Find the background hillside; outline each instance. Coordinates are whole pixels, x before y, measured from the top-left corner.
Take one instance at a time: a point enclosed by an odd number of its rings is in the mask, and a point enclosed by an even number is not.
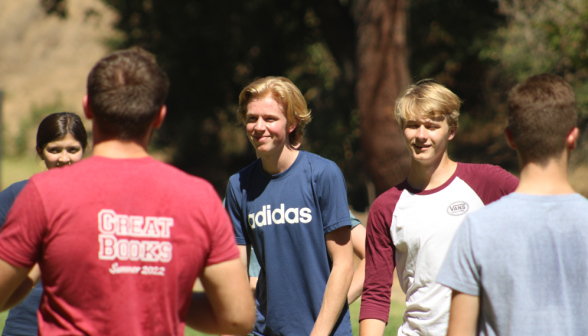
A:
[[[309,128],[302,147],[335,161],[346,175],[349,202],[356,210],[364,211],[376,195],[406,174],[406,152],[390,114],[390,107],[398,92],[408,83],[421,78],[434,78],[458,94],[464,101],[458,134],[450,149],[451,158],[465,162],[484,162],[497,164],[515,173],[517,165],[514,153],[507,148],[502,134],[505,126],[505,93],[517,82],[532,74],[551,72],[563,76],[576,88],[583,139],[572,160],[572,181],[577,190],[588,196],[587,140],[586,123],[588,112],[588,3],[580,0],[545,1],[389,0],[296,0],[277,2],[266,0],[226,0],[224,7],[211,0],[179,0],[172,2],[160,0],[2,0],[0,4],[0,89],[4,91],[3,126],[2,188],[43,169],[34,156],[34,133],[39,120],[48,113],[66,110],[80,114],[87,73],[95,62],[109,51],[138,44],[154,52],[173,82],[167,104],[170,112],[163,129],[156,136],[153,149],[157,156],[188,172],[209,179],[223,195],[227,178],[254,159],[254,155],[234,117],[237,95],[242,87],[257,77],[279,75],[290,77],[302,90],[315,117]]]

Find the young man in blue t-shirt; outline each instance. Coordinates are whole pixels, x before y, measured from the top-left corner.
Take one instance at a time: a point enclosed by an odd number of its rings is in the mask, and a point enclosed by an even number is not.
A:
[[[577,115],[573,90],[562,78],[552,75],[539,75],[530,78],[513,88],[508,99],[509,123],[506,133],[508,143],[517,153],[521,169],[519,186],[513,193],[467,217],[458,231],[437,279],[438,282],[453,289],[449,322],[448,335],[588,335],[588,321],[585,316],[588,309],[588,212],[588,200],[576,193],[569,184],[567,170],[570,153],[575,147],[579,132],[576,126]]]
[[[353,254],[350,239],[350,223],[344,179],[339,169],[333,162],[296,148],[302,138],[304,128],[311,118],[302,94],[290,80],[279,77],[267,77],[251,83],[240,93],[238,118],[246,127],[247,136],[260,158],[230,178],[226,198],[226,206],[234,225],[236,238],[245,264],[251,245],[258,258],[261,269],[255,295],[257,303],[257,320],[253,333],[259,335],[352,335],[347,304],[347,294],[353,274]]]

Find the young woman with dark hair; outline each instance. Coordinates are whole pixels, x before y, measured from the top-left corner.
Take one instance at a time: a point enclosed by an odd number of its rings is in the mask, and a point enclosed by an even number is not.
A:
[[[87,133],[79,116],[73,113],[63,112],[52,114],[44,118],[38,128],[36,140],[36,151],[48,169],[70,165],[81,160],[87,144]],[[5,325],[2,335],[37,335],[38,324],[36,312],[38,308],[42,293],[42,286],[40,281],[22,302],[10,310]],[[0,228],[4,223],[8,213],[17,196],[29,180],[25,180],[13,184],[0,193]],[[29,274],[29,278],[40,278],[40,273],[37,264]]]

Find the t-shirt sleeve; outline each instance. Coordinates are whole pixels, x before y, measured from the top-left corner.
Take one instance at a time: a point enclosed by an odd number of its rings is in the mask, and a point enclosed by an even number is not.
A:
[[[239,258],[239,251],[236,244],[230,219],[215,191],[211,187],[210,196],[211,199],[209,204],[211,217],[211,246],[206,266],[214,265],[222,262]]]
[[[238,245],[245,245],[250,244],[246,236],[243,226],[245,224],[243,221],[240,200],[236,195],[236,193],[232,183],[230,179],[227,188],[225,203],[225,207],[230,217],[232,224],[236,241]]]
[[[351,224],[352,229],[359,225],[361,225],[361,221],[357,218],[355,217],[351,211],[349,211],[349,213]]]
[[[44,205],[37,188],[33,182],[28,182],[14,203],[9,213],[4,226],[0,233],[0,258],[13,266],[26,268],[31,267],[38,261],[43,243],[43,238],[46,232],[47,226],[47,220]]]
[[[1,228],[4,224],[9,211],[15,199],[11,186],[0,192],[0,226]]]
[[[333,231],[341,227],[351,225],[347,200],[347,192],[344,178],[339,168],[334,163],[330,163],[325,168],[317,179],[317,187],[319,202],[323,224],[323,233],[325,234]]]
[[[502,197],[515,191],[518,186],[519,181],[517,177],[500,167],[488,164],[461,164],[463,168],[462,172],[460,176],[478,195],[486,206]]]
[[[391,289],[395,264],[394,254],[395,250],[390,233],[391,218],[391,214],[395,204],[390,204],[384,205],[376,199],[370,210],[368,217],[366,233],[366,246],[365,250],[366,254],[365,278],[362,297],[360,316],[360,321],[364,319],[377,319],[388,323]]]
[[[0,193],[0,229],[4,225],[7,215],[13,204],[17,196],[21,191],[26,184],[27,180],[19,182],[13,184],[1,192]]]
[[[471,239],[471,222],[467,217],[464,222],[459,228],[447,254],[446,258],[437,278],[437,282],[442,284],[454,290],[471,295],[479,296],[480,290],[480,277],[479,268],[477,267],[473,252],[473,245]]]

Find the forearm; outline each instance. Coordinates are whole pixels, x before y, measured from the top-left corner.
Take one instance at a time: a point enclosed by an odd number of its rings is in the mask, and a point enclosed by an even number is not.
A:
[[[40,278],[40,270],[38,264],[35,264],[31,269],[28,274],[24,281],[20,284],[6,301],[1,308],[2,311],[10,309],[18,304],[27,297],[30,292],[35,285],[39,282]]]
[[[365,278],[365,259],[363,259],[358,266],[357,270],[354,272],[351,284],[348,292],[347,299],[349,304],[353,303],[353,302],[359,298],[362,292]]]
[[[206,293],[193,293],[192,298],[186,320],[186,324],[192,328],[211,334],[226,334],[237,335],[248,334],[251,330],[255,321],[255,305],[246,280],[244,268],[241,261],[237,259],[228,261],[206,267],[200,277]]]
[[[379,336],[383,335],[385,330],[386,324],[384,321],[376,319],[365,319],[360,322],[360,336]]]
[[[452,291],[452,296],[447,336],[472,336],[476,334],[480,305],[480,301],[478,296],[470,295],[456,291]]]
[[[197,330],[208,333],[217,333],[219,323],[214,314],[210,302],[205,293],[192,293],[192,296],[189,311],[186,320],[186,325]]]
[[[353,267],[352,263],[347,264],[343,263],[339,265],[333,266],[329,279],[328,279],[320,311],[311,334],[312,336],[325,335],[329,335],[337,320],[346,301],[348,291],[353,275]]]

